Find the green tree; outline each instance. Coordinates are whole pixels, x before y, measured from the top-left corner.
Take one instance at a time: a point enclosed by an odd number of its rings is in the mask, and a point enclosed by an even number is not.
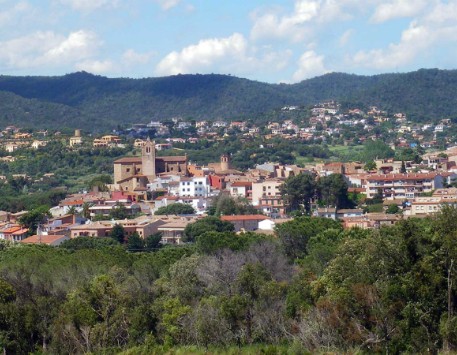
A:
[[[123,244],[125,240],[125,234],[126,236],[125,230],[123,226],[119,224],[115,224],[112,229],[110,233],[110,237],[120,243]]]
[[[352,207],[353,203],[349,200],[348,193],[348,186],[342,174],[331,174],[331,175],[322,177],[318,180],[317,187],[317,191],[321,202],[326,206],[334,206],[337,208],[345,208]]]
[[[341,230],[342,228],[340,223],[331,219],[302,216],[294,219],[294,220],[280,224],[275,227],[275,232],[279,239],[287,256],[293,260],[299,258],[301,258],[307,254],[307,248],[310,238],[319,234],[320,233],[329,229]]]
[[[163,311],[160,324],[164,331],[164,337],[166,345],[172,345],[178,343],[184,327],[183,320],[184,316],[190,312],[191,308],[187,305],[183,305],[178,298],[172,298],[164,301],[163,306]]]
[[[371,161],[377,159],[383,159],[390,158],[394,157],[395,153],[384,141],[380,140],[366,140],[363,145],[363,150],[360,154],[360,159],[363,161]]]
[[[236,198],[226,194],[221,193],[217,197],[213,199],[211,208],[209,210],[208,214],[216,216],[229,215],[238,215],[255,214],[259,214],[259,210],[250,204],[248,200],[240,197]]]
[[[407,172],[406,167],[404,160],[402,160],[400,171],[400,173],[404,174],[405,173]]]
[[[89,189],[91,190],[95,188],[102,192],[109,191],[107,184],[112,184],[112,180],[111,175],[99,175],[90,180],[88,184]]]
[[[89,249],[102,249],[111,247],[115,246],[119,246],[119,242],[113,238],[105,237],[100,238],[88,237],[80,237],[76,238],[73,238],[65,241],[58,247],[74,251],[76,250]]]
[[[93,205],[93,204],[86,202],[84,202],[82,206],[82,216],[87,219],[90,219],[90,207],[94,206]]]
[[[145,250],[152,251],[160,248],[161,247],[162,233],[160,232],[153,234],[146,237],[145,242],[145,246],[144,244]]]
[[[47,219],[51,216],[49,212],[49,208],[46,206],[41,206],[30,211],[25,214],[19,218],[19,222],[24,228],[28,228],[30,235],[36,234],[38,225],[45,223]]]
[[[314,197],[316,184],[313,176],[308,174],[303,173],[296,176],[292,176],[285,180],[285,181],[281,188],[281,193],[283,200],[287,203],[289,211],[302,211],[309,212],[311,199]]]
[[[6,353],[14,350],[11,349],[12,335],[13,330],[12,325],[14,317],[15,307],[14,302],[16,298],[16,292],[12,286],[12,285],[5,281],[0,278],[0,346],[3,350],[3,354],[7,354]]]
[[[126,219],[128,216],[127,208],[122,204],[121,203],[117,203],[115,207],[110,211],[109,218],[112,219],[119,220]]]
[[[400,209],[397,204],[390,204],[387,209],[386,212],[388,214],[396,214],[400,212]]]
[[[376,163],[372,160],[369,161],[365,164],[364,169],[365,171],[369,171],[376,170],[377,168],[377,167]]]
[[[145,244],[143,239],[141,238],[137,232],[133,232],[128,238],[127,243],[127,250],[135,252],[141,251],[145,250],[144,249]]]
[[[183,242],[194,242],[197,237],[207,232],[213,231],[218,232],[230,232],[234,231],[234,225],[229,222],[220,220],[219,218],[212,216],[208,216],[187,225],[184,231]]]
[[[171,215],[190,214],[195,214],[195,209],[190,205],[182,203],[174,203],[169,205],[158,208],[158,210],[153,214],[158,215]]]

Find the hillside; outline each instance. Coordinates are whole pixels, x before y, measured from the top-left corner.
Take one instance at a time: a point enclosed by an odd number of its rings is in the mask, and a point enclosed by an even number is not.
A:
[[[348,105],[377,105],[387,110],[407,112],[412,119],[420,121],[445,117],[457,118],[457,98],[454,94],[457,89],[457,70],[423,69],[415,72],[400,74],[385,74],[373,76],[363,76],[333,73],[307,80],[297,84],[269,84],[223,75],[181,75],[158,78],[132,79],[124,78],[108,78],[81,72],[55,77],[24,77],[0,76],[0,126],[11,124],[33,127],[77,127],[89,130],[104,130],[122,124],[165,119],[177,116],[198,119],[236,118],[257,116],[285,105],[306,105],[333,98]]]

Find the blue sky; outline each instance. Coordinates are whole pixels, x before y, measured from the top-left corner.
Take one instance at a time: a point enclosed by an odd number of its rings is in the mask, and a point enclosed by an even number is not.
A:
[[[81,70],[110,77],[152,77],[186,73],[222,73],[270,83],[292,83],[334,71],[368,75],[389,72],[404,72],[424,68],[454,69],[457,57],[457,0],[252,0],[246,1],[184,0],[0,0],[0,75],[60,75]]]

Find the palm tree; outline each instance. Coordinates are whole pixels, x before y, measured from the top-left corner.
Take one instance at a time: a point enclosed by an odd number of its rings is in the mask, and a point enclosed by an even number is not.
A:
[[[92,203],[84,202],[82,206],[82,216],[85,218],[90,219],[90,212],[89,208],[93,206],[93,204]]]

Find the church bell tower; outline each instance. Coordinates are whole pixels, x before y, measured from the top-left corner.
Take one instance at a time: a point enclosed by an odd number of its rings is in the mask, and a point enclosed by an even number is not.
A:
[[[155,162],[156,158],[155,143],[148,138],[145,144],[142,148],[142,173],[151,181],[156,178],[156,171]]]

